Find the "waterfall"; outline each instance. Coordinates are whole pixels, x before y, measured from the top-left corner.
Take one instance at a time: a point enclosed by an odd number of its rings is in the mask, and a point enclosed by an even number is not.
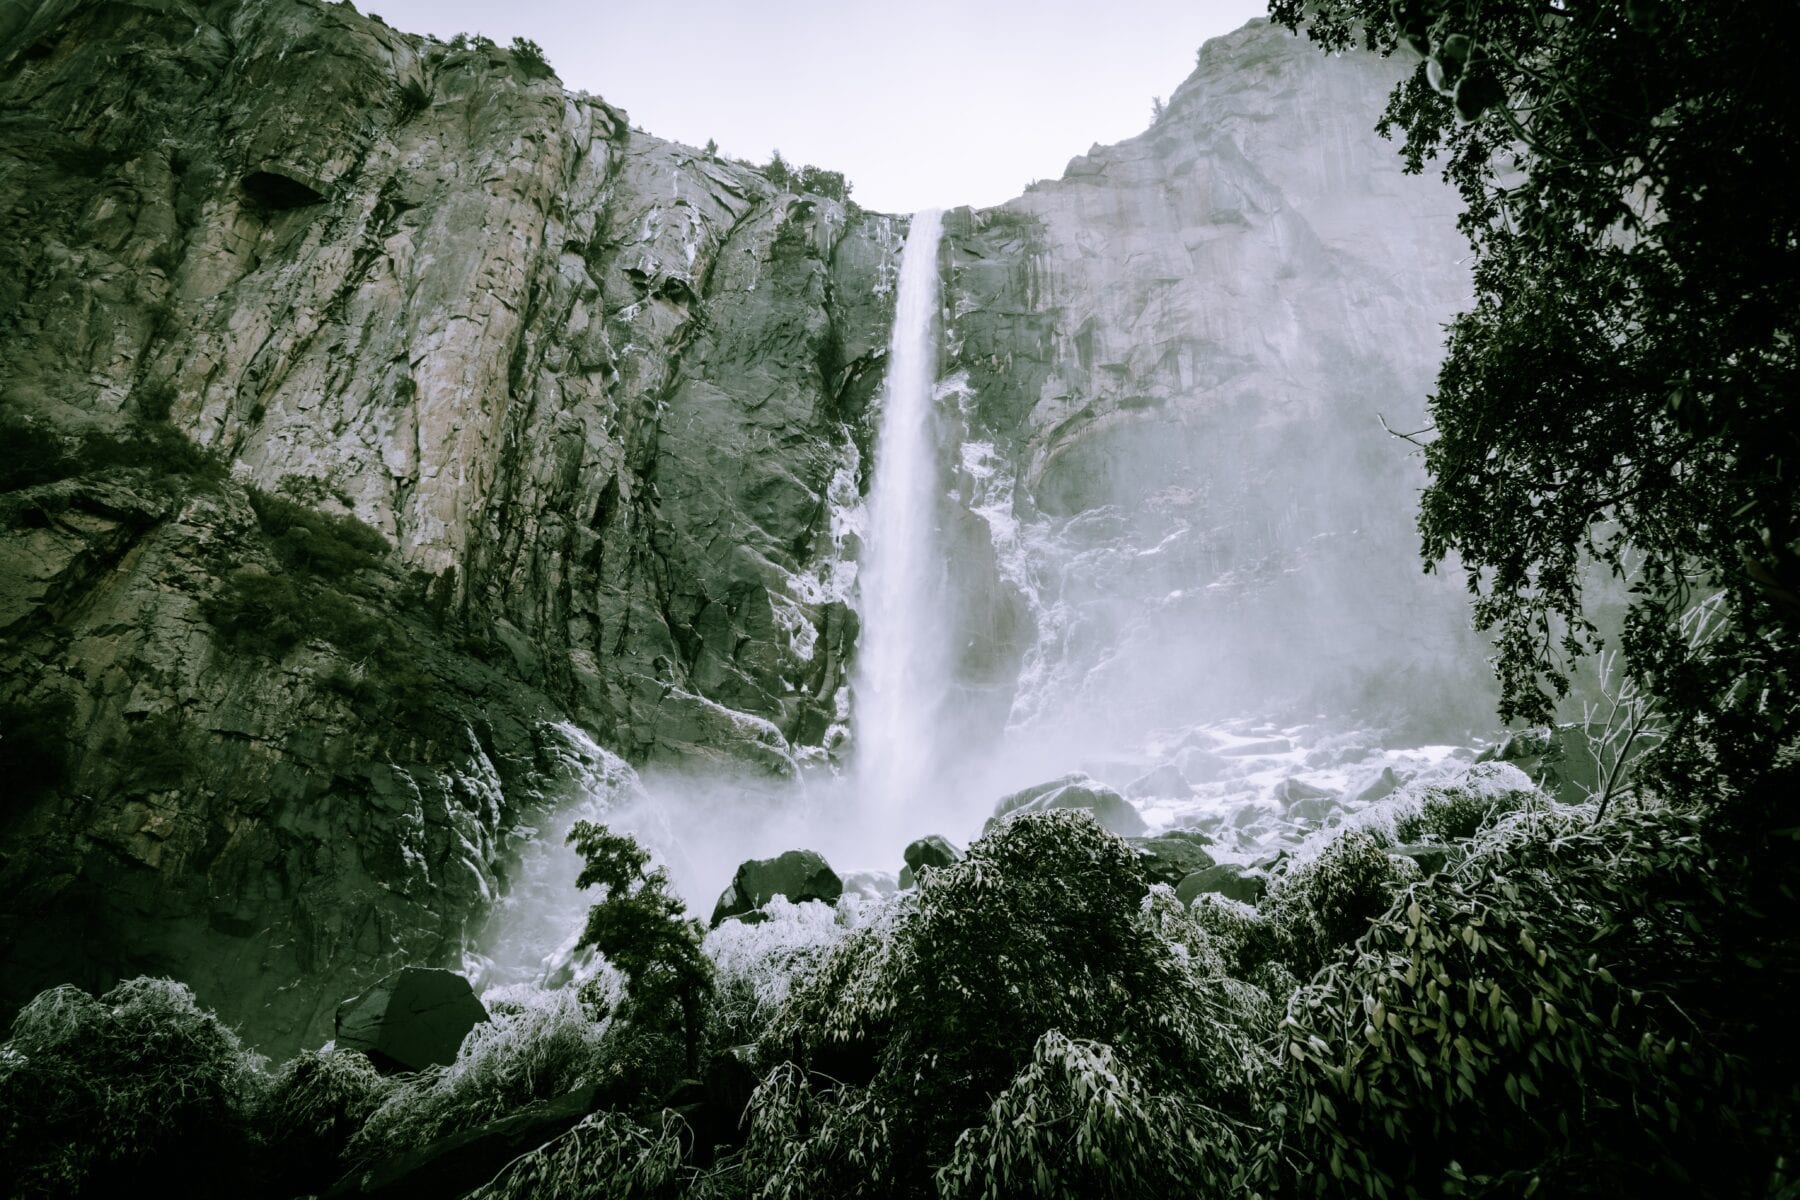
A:
[[[874,449],[867,521],[858,572],[862,631],[853,685],[852,725],[863,816],[879,834],[896,834],[912,799],[930,783],[941,708],[948,687],[950,658],[939,619],[944,568],[936,524],[941,484],[932,396],[937,372],[938,258],[942,213],[929,209],[914,215],[902,255],[886,383]]]

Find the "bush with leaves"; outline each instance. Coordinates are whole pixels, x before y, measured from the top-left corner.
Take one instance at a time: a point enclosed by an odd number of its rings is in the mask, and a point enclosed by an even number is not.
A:
[[[1466,840],[1500,816],[1527,806],[1537,791],[1522,771],[1508,763],[1484,763],[1473,766],[1452,781],[1427,785],[1395,802],[1406,807],[1395,815],[1393,823],[1394,836],[1402,843],[1425,841],[1450,842]]]
[[[1286,959],[1296,974],[1304,979],[1341,948],[1353,944],[1390,905],[1395,895],[1420,874],[1412,860],[1389,854],[1390,844],[1383,834],[1370,828],[1352,827],[1328,842],[1315,856],[1293,866],[1275,882],[1265,905]]]
[[[277,1068],[254,1115],[255,1125],[266,1140],[270,1172],[294,1193],[323,1191],[342,1172],[341,1160],[349,1141],[381,1105],[396,1084],[381,1076],[364,1053],[350,1050],[326,1049],[300,1052]]]
[[[758,1040],[794,987],[813,975],[832,948],[848,934],[833,909],[819,902],[795,903],[776,895],[761,910],[765,919],[753,923],[731,920],[708,932],[702,947],[715,972],[715,1001],[710,1010],[710,1042],[722,1045],[744,1044]]]
[[[542,1146],[512,1161],[493,1179],[469,1194],[468,1200],[591,1200],[596,1197],[616,1197],[622,1200],[672,1200],[683,1195],[695,1172],[683,1162],[683,1128],[675,1115],[666,1113],[659,1128],[652,1130],[622,1113],[608,1111],[590,1114],[571,1129]]]
[[[69,984],[38,994],[14,1019],[10,1040],[0,1045],[0,1194],[23,1197],[108,1196],[142,1192],[207,1196],[239,1194],[252,1147],[247,1118],[257,1105],[264,1082],[258,1063],[214,1014],[199,1008],[187,987],[165,979],[134,978],[96,998]]]
[[[1740,904],[1702,836],[1703,818],[1687,808],[1615,809],[1596,822],[1591,808],[1514,813],[1484,833],[1461,865],[1411,886],[1357,944],[1293,997],[1285,1023],[1289,1109],[1312,1165],[1293,1181],[1298,1191],[1365,1196],[1450,1194],[1650,1195],[1675,1187],[1692,1196],[1774,1195],[1784,1153],[1797,1143],[1796,1034],[1787,1016],[1767,1006],[1797,975],[1791,896],[1778,920]]]
[[[1100,1043],[1131,1065],[1148,1089],[1226,1112],[1250,1112],[1253,1031],[1268,1019],[1266,996],[1212,973],[1223,959],[1165,888],[1145,902],[1142,868],[1133,849],[1082,812],[1063,810],[1012,817],[972,845],[965,860],[927,874],[915,892],[892,901],[885,919],[850,934],[791,996],[763,1042],[767,1058],[791,1057],[797,1066],[769,1079],[752,1102],[752,1136],[745,1155],[775,1180],[765,1195],[869,1194],[924,1195],[932,1190],[931,1167],[949,1160],[963,1131],[985,1122],[991,1101],[1031,1064],[1041,1036],[1052,1029],[1071,1041]],[[1221,1164],[1219,1181],[1235,1175]]]
[[[371,1162],[508,1115],[532,1103],[561,1096],[582,1087],[606,1083],[633,1065],[629,1056],[619,1054],[611,1023],[599,1022],[584,1008],[575,989],[546,990],[520,986],[490,991],[485,998],[491,1018],[471,1029],[451,1066],[431,1069],[395,1081],[380,1105],[353,1138],[348,1151],[357,1162]]]
[[[701,949],[704,933],[701,923],[687,916],[684,902],[671,892],[666,868],[649,868],[650,856],[631,836],[614,833],[595,822],[579,821],[567,837],[585,861],[576,886],[603,888],[601,899],[591,906],[576,948],[592,947],[625,976],[629,1001],[624,1014],[632,1025],[654,1027],[668,1023],[671,1005],[678,1011],[688,1071],[698,1071],[706,1004],[713,988],[713,968]]]

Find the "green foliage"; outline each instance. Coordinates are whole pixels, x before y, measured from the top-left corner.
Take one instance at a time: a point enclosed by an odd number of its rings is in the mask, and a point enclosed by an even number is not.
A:
[[[333,1049],[304,1051],[277,1068],[255,1113],[255,1124],[266,1140],[271,1170],[295,1192],[320,1192],[341,1172],[340,1161],[351,1138],[378,1108],[395,1085],[381,1076],[366,1056],[357,1051]]]
[[[790,1054],[798,1066],[759,1088],[745,1160],[770,1177],[764,1196],[841,1194],[923,1195],[933,1188],[929,1165],[948,1162],[965,1130],[984,1125],[968,1145],[995,1145],[990,1105],[1003,1092],[1019,1104],[1069,1086],[1067,1074],[1035,1057],[1046,1031],[1128,1063],[1148,1095],[1236,1114],[1252,1111],[1251,1044],[1271,1018],[1266,996],[1217,974],[1224,957],[1209,935],[1163,887],[1144,900],[1142,869],[1130,845],[1103,830],[1086,812],[1063,810],[1014,817],[976,842],[961,862],[926,874],[915,892],[894,902],[886,920],[851,933],[795,991],[763,1040],[766,1055]],[[1257,1155],[1228,1137],[1211,1144],[1207,1180],[1221,1188],[1251,1169]],[[1155,1122],[1140,1132],[1147,1139],[1171,1128]],[[1176,1111],[1159,1100],[1144,1102],[1159,1113]],[[1025,1143],[1007,1143],[1024,1157]]]
[[[92,430],[69,437],[58,433],[45,423],[10,414],[0,418],[0,440],[7,448],[0,460],[0,492],[17,491],[83,475],[119,469],[146,470],[163,479],[184,479],[200,483],[217,483],[227,476],[225,464],[165,424],[132,422],[112,431]]]
[[[1394,822],[1395,837],[1404,844],[1425,841],[1451,842],[1468,839],[1499,816],[1527,806],[1533,793],[1526,781],[1509,766],[1494,764],[1477,764],[1453,782],[1428,786],[1418,795],[1415,807],[1399,815]]]
[[[1353,827],[1326,845],[1317,856],[1296,866],[1275,881],[1266,909],[1295,973],[1304,978],[1338,950],[1355,942],[1388,907],[1399,890],[1420,875],[1412,860],[1390,855],[1388,840],[1373,830]]]
[[[1727,897],[1695,812],[1661,808],[1614,812],[1595,824],[1588,809],[1511,815],[1483,836],[1464,868],[1417,884],[1379,920],[1357,948],[1294,996],[1285,1027],[1298,1134],[1332,1189],[1363,1195],[1546,1191],[1550,1195],[1648,1194],[1676,1182],[1692,1195],[1760,1195],[1794,1136],[1794,1032],[1764,1037],[1766,995],[1745,1005],[1742,984],[1775,983],[1766,935]],[[1771,1057],[1757,1069],[1733,1052],[1732,1041]],[[1793,971],[1793,938],[1785,926],[1777,931],[1787,971]]]
[[[128,778],[136,785],[150,791],[168,791],[189,785],[204,763],[193,747],[193,735],[177,713],[166,713],[141,720],[131,729],[123,765]]]
[[[105,1196],[142,1193],[197,1195],[237,1195],[249,1145],[246,1116],[256,1104],[262,1082],[257,1062],[243,1050],[235,1034],[198,1006],[187,988],[172,981],[140,978],[122,983],[98,999],[67,984],[39,994],[14,1019],[10,1040],[0,1046],[0,1193],[22,1197]]]
[[[393,1081],[381,1103],[349,1143],[348,1156],[365,1164],[415,1148],[444,1136],[509,1115],[533,1102],[555,1098],[581,1087],[602,1083],[616,1070],[633,1065],[615,1055],[611,1025],[596,1022],[583,1007],[574,989],[547,991],[521,987],[488,994],[490,1021],[476,1025],[465,1039],[453,1064]]]
[[[418,77],[410,77],[396,84],[396,102],[400,121],[405,122],[422,113],[430,107],[433,97],[431,88],[428,83]]]
[[[841,172],[831,171],[808,164],[795,168],[784,159],[779,150],[775,150],[769,162],[758,169],[780,191],[820,195],[848,204],[853,187]]]
[[[653,1131],[619,1112],[592,1113],[567,1132],[509,1164],[492,1180],[468,1195],[470,1200],[588,1200],[593,1197],[617,1197],[635,1200],[671,1200],[683,1194],[694,1173],[683,1161],[682,1128],[677,1117],[666,1112],[661,1127]]]
[[[368,654],[379,648],[384,626],[352,601],[323,587],[312,586],[288,573],[271,574],[255,568],[241,568],[227,576],[220,591],[203,602],[201,611],[227,645],[245,652],[265,654],[278,659],[303,641],[324,639],[353,654]]]
[[[37,702],[12,701],[0,705],[0,779],[6,780],[9,794],[22,799],[40,790],[57,788],[64,782],[73,745],[74,703],[67,695],[54,695]]]
[[[554,74],[541,46],[533,40],[522,37],[516,37],[512,40],[511,47],[514,60],[525,68],[528,76],[534,78],[546,78]]]
[[[1595,564],[1628,581],[1632,597],[1621,640],[1631,674],[1644,683],[1672,727],[1644,765],[1663,785],[1728,793],[1769,768],[1789,741],[1800,713],[1800,522],[1793,483],[1800,445],[1788,398],[1800,392],[1800,207],[1781,179],[1800,128],[1800,101],[1787,75],[1800,35],[1785,2],[1730,4],[1613,0],[1574,6],[1464,0],[1275,0],[1273,18],[1335,50],[1357,38],[1384,52],[1404,41],[1431,55],[1393,92],[1379,129],[1402,134],[1409,171],[1436,157],[1466,205],[1460,224],[1476,252],[1476,305],[1454,322],[1435,397],[1420,525],[1429,562],[1455,553],[1468,568],[1478,625],[1495,632],[1503,716],[1545,721],[1569,685],[1570,662],[1600,642],[1584,596]]]
[[[1152,1094],[1121,1055],[1106,1044],[1070,1039],[1052,1028],[1039,1038],[1027,1065],[992,1102],[985,1121],[960,1135],[949,1161],[936,1173],[937,1194],[947,1200],[1009,1200],[1026,1197],[1084,1200],[1096,1196],[1153,1198],[1195,1194],[1201,1181],[1215,1181],[1241,1194],[1261,1166],[1258,1161],[1241,1171],[1238,1159],[1244,1152],[1237,1126],[1212,1108],[1179,1094]]]
[[[308,573],[330,581],[342,581],[359,571],[377,569],[392,548],[379,533],[351,515],[334,515],[252,488],[249,495],[253,510],[276,555],[289,569]]]
[[[656,1023],[664,1019],[671,1001],[679,1007],[689,1069],[697,1069],[704,1024],[704,1005],[714,985],[711,964],[701,951],[704,929],[698,921],[687,917],[684,903],[672,893],[666,868],[649,869],[649,855],[631,836],[615,834],[593,822],[577,822],[567,838],[585,860],[576,886],[604,888],[601,899],[591,907],[577,947],[592,947],[625,976],[630,996],[633,1023]]]
[[[149,422],[163,422],[167,420],[178,393],[173,385],[165,380],[135,389],[133,396],[134,407],[142,420]]]

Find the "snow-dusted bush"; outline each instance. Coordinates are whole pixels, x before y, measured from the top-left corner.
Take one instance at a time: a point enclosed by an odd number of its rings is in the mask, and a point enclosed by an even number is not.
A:
[[[1133,849],[1081,811],[1061,810],[1016,817],[977,841],[962,861],[928,873],[915,891],[896,899],[884,920],[850,933],[790,995],[762,1043],[765,1059],[794,1055],[795,1065],[777,1068],[751,1101],[752,1132],[745,1159],[770,1181],[764,1196],[920,1194],[932,1187],[928,1164],[946,1162],[964,1131],[987,1120],[993,1096],[1009,1090],[1050,1030],[1069,1043],[1102,1044],[1132,1064],[1146,1088],[1220,1111],[1249,1111],[1257,1045],[1274,1025],[1269,998],[1221,975],[1224,958],[1211,933],[1163,891],[1146,900],[1142,868]],[[1039,1082],[1026,1078],[1018,1095],[1058,1086],[1043,1065]]]
[[[1419,876],[1419,868],[1410,859],[1390,854],[1388,841],[1368,828],[1352,827],[1329,841],[1312,856],[1298,862],[1277,880],[1266,903],[1266,912],[1279,930],[1284,954],[1299,976],[1309,975],[1337,949],[1352,943],[1366,931],[1371,921],[1385,911],[1401,888]]]
[[[947,1200],[1011,1200],[1028,1197],[1086,1200],[1091,1197],[1156,1200],[1169,1196],[1247,1194],[1266,1171],[1267,1146],[1259,1148],[1229,1118],[1179,1092],[1153,1093],[1123,1055],[1108,1044],[1072,1039],[1052,1029],[1039,1037],[1029,1063],[991,1103],[985,1120],[961,1134],[949,1161],[936,1172],[937,1194]]]
[[[1727,862],[1709,841],[1703,812],[1660,805],[1615,809],[1599,820],[1591,806],[1513,813],[1478,834],[1460,867],[1414,884],[1366,932],[1293,997],[1284,1026],[1290,1142],[1302,1154],[1295,1195],[1621,1195],[1768,1196],[1792,1194],[1791,1154],[1800,1124],[1800,1092],[1794,1081],[1800,1046],[1788,1014],[1766,1009],[1771,973],[1793,978],[1793,925],[1744,903],[1744,863]]]
[[[707,934],[702,950],[714,965],[716,976],[712,1036],[714,1044],[733,1045],[757,1040],[795,983],[813,975],[827,954],[848,932],[832,908],[816,900],[797,904],[777,895],[762,909],[766,919],[753,923],[727,921]]]
[[[122,983],[97,999],[69,984],[40,993],[15,1017],[10,1040],[0,1046],[0,1194],[11,1196],[109,1195],[162,1190],[168,1194],[211,1195],[229,1191],[225,1181],[242,1168],[250,1145],[246,1118],[265,1087],[259,1060],[245,1051],[235,1033],[197,1004],[187,986],[164,979],[138,978]]]
[[[390,1092],[350,1143],[349,1154],[358,1161],[373,1161],[507,1115],[531,1103],[609,1080],[611,1076],[639,1066],[623,1058],[612,1037],[614,1021],[596,1021],[584,1007],[577,988],[546,990],[525,984],[491,990],[484,998],[491,1018],[468,1033],[453,1064],[394,1080]]]
[[[1395,837],[1402,842],[1465,840],[1503,814],[1525,807],[1536,791],[1528,778],[1518,767],[1501,761],[1478,764],[1453,780],[1422,787],[1410,805],[1398,811],[1393,826]]]
[[[331,1181],[347,1143],[386,1098],[393,1085],[380,1075],[365,1054],[352,1050],[324,1049],[299,1053],[276,1069],[255,1115],[255,1123],[268,1143],[272,1169],[294,1185],[294,1190],[319,1190]]]
[[[469,1194],[468,1200],[593,1200],[599,1196],[635,1200],[676,1200],[695,1172],[683,1164],[680,1118],[666,1113],[660,1128],[652,1130],[617,1111],[593,1112],[567,1132],[508,1164],[494,1179]]]

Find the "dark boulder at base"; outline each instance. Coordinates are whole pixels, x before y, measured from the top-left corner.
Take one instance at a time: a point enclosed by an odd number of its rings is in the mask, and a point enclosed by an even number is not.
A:
[[[711,916],[710,925],[715,928],[727,919],[740,918],[761,909],[775,896],[782,896],[795,904],[814,899],[834,906],[843,893],[843,882],[820,854],[809,850],[790,850],[774,858],[746,861],[737,869],[732,882],[721,895]]]
[[[940,835],[933,834],[915,840],[906,847],[903,853],[905,865],[899,875],[899,885],[902,889],[912,887],[923,869],[947,867],[961,860],[964,856],[961,850]]]
[[[1148,827],[1132,805],[1119,793],[1085,774],[1077,773],[1012,793],[997,804],[994,815],[984,826],[984,832],[992,828],[1001,820],[1017,813],[1050,811],[1058,809],[1083,809],[1091,812],[1102,827],[1120,836],[1133,837],[1145,834]]]
[[[421,1070],[428,1066],[452,1064],[467,1033],[489,1016],[464,976],[442,969],[406,967],[387,976],[357,996],[338,1005],[336,1016],[336,1044],[341,1048],[360,1050],[384,1073]]]
[[[1186,877],[1176,886],[1176,896],[1183,904],[1191,904],[1200,894],[1215,893],[1250,905],[1260,901],[1267,889],[1267,878],[1261,872],[1234,864],[1216,864]]]
[[[1173,831],[1153,837],[1128,839],[1137,852],[1150,882],[1177,885],[1185,878],[1214,864],[1214,859],[1204,848],[1214,841],[1207,834],[1195,831]]]
[[[532,1104],[509,1116],[472,1129],[466,1129],[379,1162],[340,1180],[325,1196],[327,1200],[355,1197],[378,1197],[382,1200],[438,1200],[460,1196],[489,1180],[515,1158],[566,1132],[605,1101],[598,1088],[590,1086],[552,1099]]]

